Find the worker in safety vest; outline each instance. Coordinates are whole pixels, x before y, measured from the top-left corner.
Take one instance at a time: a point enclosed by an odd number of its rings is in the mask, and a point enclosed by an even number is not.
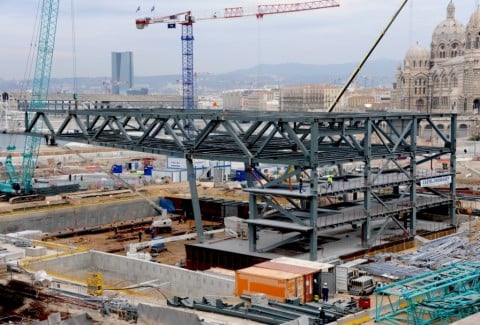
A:
[[[330,189],[334,190],[333,189],[333,178],[330,174],[327,179],[327,190]]]

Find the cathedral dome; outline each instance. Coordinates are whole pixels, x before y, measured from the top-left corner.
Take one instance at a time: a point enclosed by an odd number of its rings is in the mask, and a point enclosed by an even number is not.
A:
[[[469,22],[467,26],[467,31],[472,29],[475,30],[479,28],[480,28],[480,9],[477,9],[471,16]]]
[[[447,7],[447,18],[436,27],[433,33],[432,39],[432,43],[449,43],[453,41],[458,41],[463,42],[465,39],[465,29],[462,23],[455,19],[455,7],[452,0]]]
[[[409,61],[412,60],[428,60],[429,56],[429,54],[428,50],[416,43],[415,45],[411,46],[407,52],[405,59]]]

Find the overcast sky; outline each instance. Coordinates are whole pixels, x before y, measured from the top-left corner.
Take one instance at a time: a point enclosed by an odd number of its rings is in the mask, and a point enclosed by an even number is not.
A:
[[[252,67],[259,64],[295,63],[322,64],[360,62],[404,0],[337,0],[341,7],[285,14],[270,15],[261,20],[251,17],[226,20],[215,20],[200,21],[194,24],[194,61],[195,71],[201,73],[219,73]],[[243,6],[249,12],[258,4],[291,3],[295,1],[222,0],[61,0],[55,51],[53,62],[52,77],[72,77],[76,61],[76,77],[111,77],[111,51],[132,51],[134,55],[134,71],[136,76],[181,74],[181,29],[170,30],[163,24],[154,24],[143,30],[136,30],[134,19],[147,16],[157,17],[190,10],[196,17],[203,17],[227,7]],[[433,30],[446,16],[446,8],[450,0],[410,0],[375,51],[371,59],[394,59],[401,62],[410,45],[418,41],[423,47],[429,47]],[[22,80],[25,74],[39,0],[0,0],[0,10],[2,17],[0,63],[0,78]],[[476,7],[479,0],[453,0],[456,7],[456,18],[465,26]],[[72,35],[75,35],[75,53],[73,49]],[[138,5],[141,11],[136,12]]]

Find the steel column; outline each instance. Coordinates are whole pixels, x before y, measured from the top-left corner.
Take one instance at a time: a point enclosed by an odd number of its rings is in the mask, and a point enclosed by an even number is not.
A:
[[[456,173],[456,151],[457,147],[456,143],[457,125],[457,114],[452,114],[451,120],[450,139],[449,147],[451,151],[450,160],[450,170],[452,173]],[[450,211],[451,223],[452,225],[456,225],[457,220],[456,219],[456,211],[455,207],[456,199],[456,180],[455,175],[452,177],[452,181],[450,185],[450,192],[452,195],[452,199],[453,201],[450,207]]]
[[[254,253],[257,249],[257,228],[255,224],[248,223],[248,229],[249,235],[248,233],[249,251]],[[258,218],[258,211],[257,196],[253,193],[249,193],[249,219],[253,220]],[[253,176],[251,172],[246,172],[247,180],[247,186],[250,188],[254,187]],[[245,171],[251,170],[252,168],[251,164],[245,164]]]
[[[416,216],[417,212],[416,205],[417,190],[416,185],[417,170],[416,155],[415,157],[416,149],[416,140],[417,134],[418,120],[414,117],[410,126],[410,145],[412,151],[410,157],[410,176],[411,180],[410,195],[411,212],[410,221],[410,235],[415,237],[416,233],[417,220]]]
[[[202,219],[198,194],[197,188],[195,171],[192,157],[188,156],[186,159],[187,170],[188,176],[187,176],[189,184],[191,197],[191,201],[193,210],[197,235],[197,240],[200,244],[204,242],[204,235]]]
[[[310,260],[316,261],[318,257],[318,245],[317,241],[318,233],[318,229],[317,225],[318,221],[318,215],[317,211],[318,207],[318,174],[317,170],[318,166],[318,162],[316,158],[316,152],[318,151],[319,135],[319,124],[318,119],[311,124],[311,144],[309,154],[309,161],[311,170],[310,179],[310,193],[311,195],[308,199],[310,203],[310,226],[312,229],[310,236]]]
[[[372,125],[372,121],[369,117],[366,120],[366,131],[365,136],[363,140],[363,145],[365,164],[364,176],[365,184],[366,188],[364,194],[364,208],[366,220],[362,229],[363,233],[362,234],[363,243],[364,247],[368,247],[370,244],[370,239],[371,231],[370,227],[371,217],[371,201],[372,185],[371,162],[372,155],[371,149]]]

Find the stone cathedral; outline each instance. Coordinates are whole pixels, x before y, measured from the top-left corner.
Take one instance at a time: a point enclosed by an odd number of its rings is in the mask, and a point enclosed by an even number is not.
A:
[[[444,112],[454,110],[461,116],[470,115],[480,113],[480,8],[475,9],[466,27],[455,18],[455,6],[453,0],[447,5],[446,18],[437,26],[433,32],[429,51],[418,44],[414,45],[408,50],[402,66],[398,66],[392,99],[392,106],[396,109],[400,110],[424,112]]]

